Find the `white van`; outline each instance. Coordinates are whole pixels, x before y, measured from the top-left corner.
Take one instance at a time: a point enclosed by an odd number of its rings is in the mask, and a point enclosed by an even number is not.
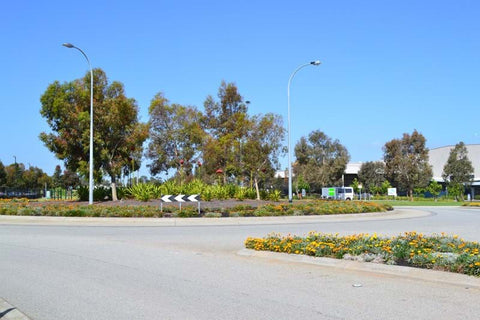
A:
[[[354,199],[354,195],[353,188],[351,187],[325,187],[327,188],[322,188],[322,198],[326,199],[343,200],[347,200],[349,201]]]

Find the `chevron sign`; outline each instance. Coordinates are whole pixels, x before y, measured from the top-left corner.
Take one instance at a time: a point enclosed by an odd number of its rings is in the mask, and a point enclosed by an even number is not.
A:
[[[161,197],[160,201],[163,202],[167,203],[176,202],[196,202],[200,201],[200,195],[196,194],[192,195],[185,195],[179,194],[181,195],[165,195]]]

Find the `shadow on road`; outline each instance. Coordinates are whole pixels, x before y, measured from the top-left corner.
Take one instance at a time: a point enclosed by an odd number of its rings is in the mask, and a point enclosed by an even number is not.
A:
[[[2,318],[10,312],[16,309],[17,308],[10,308],[4,311],[0,312],[0,319]]]

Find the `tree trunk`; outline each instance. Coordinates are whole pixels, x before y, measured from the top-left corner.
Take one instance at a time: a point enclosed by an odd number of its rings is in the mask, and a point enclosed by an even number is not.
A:
[[[413,191],[411,188],[408,192],[410,199],[411,202],[413,202]]]
[[[258,185],[258,181],[256,177],[254,179],[255,189],[256,187],[257,200],[261,200],[260,197],[259,189]]]
[[[116,184],[116,179],[113,177],[111,177],[111,181],[112,197],[112,201],[118,201],[117,195]]]

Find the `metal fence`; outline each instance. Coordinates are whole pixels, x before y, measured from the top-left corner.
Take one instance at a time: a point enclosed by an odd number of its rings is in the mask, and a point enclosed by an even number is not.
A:
[[[0,187],[0,198],[22,198],[35,199],[39,198],[44,197],[45,193],[46,192],[42,189],[24,189],[18,188]]]
[[[47,190],[46,196],[44,196],[48,199],[61,200],[72,200],[74,197],[74,190],[70,190],[57,188],[58,189],[55,189]]]
[[[59,188],[46,190],[44,189],[24,189],[20,188],[0,187],[0,198],[6,199],[19,198],[24,198],[33,199],[44,198],[56,200],[72,200],[74,197],[74,190],[63,189]]]

